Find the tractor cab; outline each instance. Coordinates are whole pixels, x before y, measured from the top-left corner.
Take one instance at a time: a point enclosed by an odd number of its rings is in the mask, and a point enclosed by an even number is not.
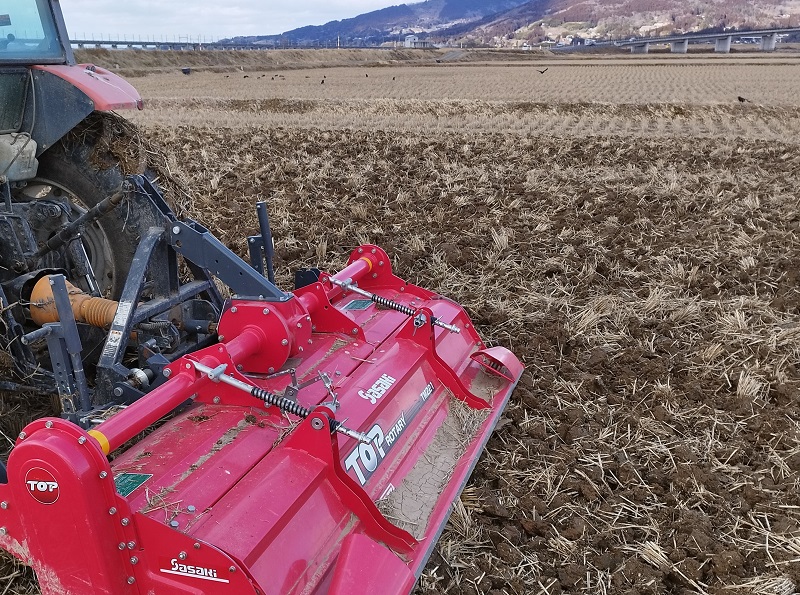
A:
[[[0,65],[68,64],[74,62],[71,47],[68,42],[62,14],[58,0],[0,0]]]

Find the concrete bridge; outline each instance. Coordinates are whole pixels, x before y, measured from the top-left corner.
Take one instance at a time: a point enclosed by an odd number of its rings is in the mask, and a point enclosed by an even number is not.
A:
[[[631,54],[647,54],[651,44],[669,44],[673,53],[688,53],[689,42],[703,41],[714,42],[716,53],[726,53],[730,52],[732,40],[742,38],[760,38],[760,49],[764,51],[775,51],[778,36],[796,33],[800,33],[800,28],[781,29],[756,30],[706,34],[691,34],[660,37],[653,37],[633,38],[627,41],[618,41],[613,43],[618,47],[631,47]]]
[[[251,50],[268,49],[265,45],[239,44],[215,42],[181,41],[137,40],[114,39],[100,40],[71,39],[72,47],[82,48],[133,48],[155,50],[181,50],[186,51],[209,50]]]

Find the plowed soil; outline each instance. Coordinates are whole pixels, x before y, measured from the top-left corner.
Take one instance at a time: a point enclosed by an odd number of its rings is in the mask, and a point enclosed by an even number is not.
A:
[[[488,342],[508,346],[528,367],[417,588],[416,594],[519,594],[596,593],[620,595],[705,593],[792,594],[800,587],[800,249],[800,159],[795,138],[763,140],[687,133],[667,139],[635,135],[571,136],[459,131],[322,130],[309,122],[300,128],[147,125],[146,136],[159,142],[169,156],[165,167],[184,188],[169,183],[173,198],[242,255],[245,236],[256,232],[254,202],[267,199],[276,240],[279,284],[288,289],[294,268],[312,265],[336,271],[359,242],[379,243],[392,255],[395,274],[463,303]],[[5,580],[11,594],[27,592],[31,578]],[[632,120],[652,112],[631,106]]]

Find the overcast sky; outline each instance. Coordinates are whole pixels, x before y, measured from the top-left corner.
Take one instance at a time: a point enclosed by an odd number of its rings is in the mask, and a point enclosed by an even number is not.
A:
[[[190,36],[194,39],[201,36],[214,39],[242,35],[261,35],[276,34],[307,25],[320,25],[330,21],[353,17],[374,10],[404,3],[403,0],[103,0],[61,0],[61,5],[71,38],[121,36],[132,38],[169,38]]]

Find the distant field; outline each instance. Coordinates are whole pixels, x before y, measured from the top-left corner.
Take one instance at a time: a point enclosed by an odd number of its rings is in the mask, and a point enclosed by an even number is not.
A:
[[[124,66],[165,71],[133,79],[148,108],[128,115],[165,151],[158,168],[172,196],[237,252],[246,253],[245,236],[256,231],[253,203],[268,200],[275,235],[278,284],[289,288],[293,270],[303,265],[338,271],[353,246],[366,241],[387,248],[397,275],[463,303],[487,342],[512,348],[528,368],[420,580],[416,595],[792,595],[800,589],[800,103],[800,57],[787,53],[719,56],[565,57],[537,54],[486,63],[499,54],[414,53],[390,63],[371,54],[338,56],[326,67],[308,62],[325,54],[312,52],[265,64],[257,54],[241,64],[207,65],[187,77],[178,71],[180,52],[167,56],[175,65]],[[37,593],[31,572],[0,559],[0,586],[12,593]]]
[[[301,69],[249,64],[249,70],[228,69],[222,72],[199,71],[187,76],[174,69],[133,80],[145,99],[147,110],[132,117],[142,125],[174,124],[225,126],[308,126],[330,128],[502,131],[517,134],[542,134],[586,137],[615,135],[669,137],[696,136],[718,138],[782,139],[792,143],[800,139],[800,55],[788,54],[676,57],[672,55],[635,57],[588,56],[572,58],[539,54],[511,62],[470,62],[462,51],[457,60],[435,63],[443,54],[425,54],[426,62],[372,62],[324,67],[303,61]]]

